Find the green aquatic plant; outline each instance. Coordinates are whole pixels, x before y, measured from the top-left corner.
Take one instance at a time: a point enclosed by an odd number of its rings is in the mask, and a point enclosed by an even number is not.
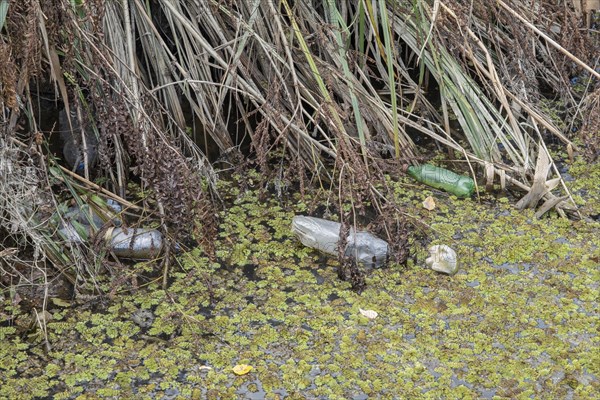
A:
[[[437,210],[421,210],[422,195],[407,178],[390,184],[400,204],[416,204],[411,210],[430,228],[428,241],[455,247],[460,261],[459,273],[450,278],[424,268],[425,244],[415,243],[417,258],[403,267],[393,263],[366,275],[368,286],[360,296],[336,277],[337,262],[301,245],[290,233],[292,216],[305,211],[310,198],[296,208],[296,200],[282,204],[276,197],[260,196],[257,190],[237,191],[232,185],[232,213],[223,213],[216,246],[218,257],[211,261],[200,247],[178,256],[178,263],[166,291],[156,282],[114,298],[109,305],[85,309],[54,306],[48,310],[55,317],[47,324],[51,362],[39,347],[18,335],[15,327],[0,327],[0,335],[9,346],[0,346],[0,397],[13,397],[20,393],[63,398],[86,396],[149,397],[178,392],[181,397],[234,398],[241,393],[264,392],[266,398],[274,398],[285,390],[290,398],[317,397],[344,399],[359,394],[392,398],[400,392],[410,397],[480,398],[484,392],[506,397],[537,395],[593,397],[599,386],[600,360],[594,350],[600,343],[597,333],[597,260],[599,255],[598,223],[569,221],[553,217],[537,221],[532,211],[516,212],[507,200],[490,206],[485,195],[481,202],[435,193]],[[156,317],[150,328],[141,328],[132,321],[132,314],[139,309],[150,311]],[[253,366],[249,374],[237,377],[230,369],[239,363]],[[242,239],[247,251],[234,258],[234,243]],[[378,311],[376,319],[365,318],[359,309]]]

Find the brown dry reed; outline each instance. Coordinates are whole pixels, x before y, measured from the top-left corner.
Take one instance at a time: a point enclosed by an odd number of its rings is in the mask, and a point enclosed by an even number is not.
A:
[[[546,0],[525,3],[511,0],[493,2],[427,1],[283,1],[50,0],[10,0],[0,35],[1,136],[0,221],[3,285],[46,283],[48,277],[60,272],[79,288],[90,284],[107,263],[108,253],[59,240],[50,220],[67,198],[86,203],[91,192],[125,201],[132,176],[145,194],[137,205],[142,216],[158,222],[165,236],[175,241],[192,235],[211,254],[217,228],[216,173],[205,154],[217,152],[223,162],[236,163],[238,168],[257,165],[266,177],[297,182],[301,191],[316,186],[336,194],[342,223],[355,224],[370,211],[385,217],[377,224],[383,236],[394,238],[393,249],[398,262],[407,259],[409,222],[385,184],[385,177],[398,177],[404,165],[426,161],[437,148],[447,151],[449,167],[480,177],[486,172],[487,186],[504,181],[525,192],[530,189],[538,152],[547,152],[547,140],[597,157],[598,98],[597,37],[591,34],[570,6]],[[42,87],[49,87],[51,96],[68,111],[75,110],[91,127],[99,142],[99,167],[80,180],[60,169],[44,147],[50,135],[39,130],[34,108]],[[579,148],[571,131],[548,110],[546,99],[553,101],[563,121],[575,122],[583,139],[591,139],[589,148]],[[562,215],[573,208],[568,192],[555,206]],[[570,83],[573,76],[589,79],[585,90],[575,91]],[[40,270],[35,279],[27,271]]]

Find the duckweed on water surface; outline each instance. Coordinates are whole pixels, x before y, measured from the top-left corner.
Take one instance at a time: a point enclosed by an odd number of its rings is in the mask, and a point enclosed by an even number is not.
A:
[[[0,325],[0,398],[52,397],[58,399],[116,398],[276,399],[455,398],[600,398],[600,367],[598,325],[600,223],[567,220],[552,216],[537,221],[532,211],[516,212],[507,200],[459,200],[422,187],[397,185],[399,200],[418,205],[430,194],[436,198],[437,208],[431,212],[415,206],[411,213],[431,227],[429,241],[451,245],[459,255],[460,271],[451,278],[424,268],[425,249],[416,249],[417,260],[367,273],[367,289],[359,295],[337,277],[335,261],[300,245],[291,235],[290,223],[294,214],[307,211],[299,196],[284,204],[273,198],[261,201],[255,192],[238,193],[236,188],[228,189],[233,204],[224,214],[217,246],[218,262],[212,263],[197,249],[181,256],[167,291],[155,283],[130,295],[118,295],[108,305],[89,308],[51,308],[52,319],[46,326],[51,349],[46,354],[41,340],[17,334],[14,326]],[[131,319],[140,308],[155,315],[151,326],[143,329]],[[238,364],[250,364],[254,369],[246,375],[236,376],[231,369]],[[598,187],[594,182],[582,197],[597,198]],[[360,314],[359,309],[378,311],[378,318],[369,319]],[[6,306],[4,314],[19,313]]]

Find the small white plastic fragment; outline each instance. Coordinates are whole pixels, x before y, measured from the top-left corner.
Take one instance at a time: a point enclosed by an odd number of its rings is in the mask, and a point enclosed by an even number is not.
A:
[[[435,245],[429,248],[430,257],[426,259],[426,265],[435,271],[450,275],[454,275],[458,270],[458,265],[456,252],[453,249],[446,245]]]
[[[375,319],[378,315],[378,313],[376,311],[372,310],[364,310],[359,308],[359,312],[364,316],[369,319]]]

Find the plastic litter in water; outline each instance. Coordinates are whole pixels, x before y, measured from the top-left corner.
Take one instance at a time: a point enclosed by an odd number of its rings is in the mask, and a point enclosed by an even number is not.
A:
[[[458,265],[456,252],[453,249],[446,245],[435,245],[429,248],[430,257],[426,259],[426,263],[432,270],[450,275],[454,275],[458,270]]]
[[[137,259],[150,259],[158,257],[162,251],[163,247],[163,238],[161,233],[156,230],[141,228],[113,228],[109,246],[114,254],[118,257]]]
[[[340,238],[339,236],[341,224],[337,222],[318,218],[300,215],[293,218],[292,223],[292,231],[302,244],[308,247],[314,248],[330,255],[337,256],[337,246]],[[368,267],[374,267],[376,268],[384,266],[388,260],[388,243],[366,231],[355,232],[351,229],[347,239],[347,243],[345,251],[346,256],[353,257],[359,262]]]
[[[475,187],[473,179],[467,176],[460,175],[446,169],[428,164],[417,166],[410,166],[407,171],[408,174],[416,180],[434,188],[441,189],[460,197],[469,197],[473,194]]]

